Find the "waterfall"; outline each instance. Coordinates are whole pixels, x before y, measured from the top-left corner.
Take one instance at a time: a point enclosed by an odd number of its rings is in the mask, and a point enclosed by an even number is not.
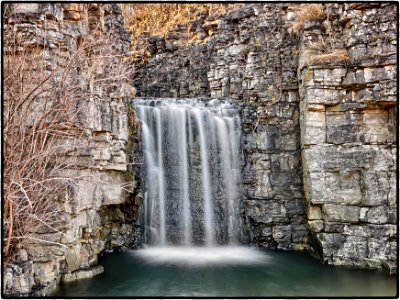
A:
[[[236,108],[226,101],[218,100],[204,101],[192,99],[135,99],[134,103],[141,126],[141,135],[144,164],[143,172],[144,216],[144,240],[146,244],[156,246],[179,245],[187,246],[196,245],[204,245],[208,247],[225,244],[235,245],[239,243],[240,230],[239,211],[240,159],[240,117]]]

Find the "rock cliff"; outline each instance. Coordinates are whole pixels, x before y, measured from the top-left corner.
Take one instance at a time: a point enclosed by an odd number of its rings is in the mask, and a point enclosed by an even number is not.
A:
[[[288,33],[289,24],[286,20],[288,5],[282,4],[275,5],[260,4],[247,6],[220,18],[201,18],[192,28],[202,37],[199,43],[185,47],[179,47],[175,37],[184,34],[187,28],[179,28],[180,32],[172,34],[164,39],[151,37],[147,40],[154,56],[148,63],[137,67],[134,78],[134,84],[138,91],[138,97],[228,97],[240,108],[242,132],[242,151],[243,155],[242,178],[243,197],[241,204],[241,214],[244,221],[244,243],[280,249],[306,249],[308,245],[308,232],[306,226],[306,206],[304,201],[300,161],[300,151],[299,100],[297,81],[298,46],[296,37]]]
[[[396,35],[397,21],[396,6],[388,4],[344,4],[331,6],[327,21],[333,24],[329,27],[319,21],[307,22],[301,35],[298,77],[300,85],[301,137],[303,175],[305,190],[305,197],[308,207],[308,225],[312,237],[311,250],[323,260],[331,264],[378,268],[383,266],[389,268],[391,272],[396,272],[397,225],[396,180],[396,163],[397,151],[396,147],[397,81],[397,46]],[[326,50],[312,46],[333,38],[337,48]],[[323,58],[326,52],[332,54],[333,60],[312,62],[313,58]],[[349,58],[344,61],[339,61],[338,54],[344,48]]]
[[[16,261],[3,270],[4,290],[6,294],[40,296],[49,293],[60,281],[70,281],[100,273],[102,268],[96,267],[98,255],[105,250],[134,246],[138,243],[137,226],[139,199],[135,197],[136,182],[133,177],[131,164],[134,145],[131,136],[135,129],[133,123],[129,121],[130,109],[128,102],[134,95],[134,89],[129,87],[127,78],[116,83],[110,84],[90,80],[91,74],[85,74],[85,65],[77,79],[88,84],[90,91],[87,97],[78,101],[83,108],[79,119],[86,131],[87,144],[85,148],[80,148],[74,168],[64,170],[63,176],[79,178],[59,199],[63,213],[58,216],[67,224],[60,230],[47,229],[40,233],[39,239],[49,241],[43,244],[32,241],[25,243]],[[62,54],[66,56],[76,52],[78,46],[95,35],[95,31],[105,34],[112,34],[114,42],[112,46],[128,54],[130,35],[123,29],[123,21],[120,7],[116,4],[21,3],[5,5],[3,24],[5,32],[14,31],[15,35],[30,43],[28,49],[38,49],[49,63],[53,63]]]

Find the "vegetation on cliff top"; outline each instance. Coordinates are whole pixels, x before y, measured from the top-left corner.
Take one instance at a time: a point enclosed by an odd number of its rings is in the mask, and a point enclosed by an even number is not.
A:
[[[150,4],[146,3],[138,4],[130,4],[122,4],[125,27],[131,34],[131,49],[133,58],[136,59],[140,57],[145,58],[147,54],[145,49],[140,42],[141,36],[146,35],[153,36],[164,37],[176,28],[180,26],[187,27],[187,37],[179,37],[181,42],[194,43],[198,41],[196,33],[190,30],[190,24],[196,20],[201,18],[222,16],[243,5],[241,4],[198,4],[166,3]]]
[[[325,19],[326,15],[325,16],[323,5],[321,4],[303,4],[299,6],[292,6],[292,7],[295,11],[295,20],[292,25],[291,29],[294,33],[298,33],[301,29],[303,29],[305,22],[311,20],[321,20]]]
[[[303,29],[306,22],[309,21],[320,21],[325,30],[328,41],[326,41],[321,36],[319,40],[310,43],[310,50],[316,52],[309,56],[308,63],[311,64],[319,64],[332,63],[345,62],[349,60],[349,57],[346,49],[342,48],[337,48],[334,44],[338,44],[333,35],[331,22],[329,19],[329,15],[326,13],[322,4],[301,4],[301,5],[291,6],[291,8],[294,12],[294,20],[289,29],[290,32],[297,34]]]

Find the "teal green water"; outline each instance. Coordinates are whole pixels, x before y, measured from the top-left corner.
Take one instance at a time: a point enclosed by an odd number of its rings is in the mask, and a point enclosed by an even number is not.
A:
[[[134,251],[105,255],[100,261],[106,272],[93,278],[74,283],[63,285],[51,296],[56,297],[109,297],[113,296],[138,297],[144,296],[163,297],[173,296],[192,297],[284,297],[290,296],[303,297],[381,297],[396,296],[397,277],[378,271],[356,270],[323,265],[305,253],[266,251],[266,260],[265,264],[249,265],[187,266],[147,263],[137,256]]]

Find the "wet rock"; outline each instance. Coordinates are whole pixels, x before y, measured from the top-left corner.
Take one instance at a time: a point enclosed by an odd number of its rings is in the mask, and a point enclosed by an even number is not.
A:
[[[104,270],[103,266],[97,266],[92,268],[84,270],[77,271],[75,272],[62,275],[62,279],[61,277],[62,282],[69,283],[67,282],[72,282],[83,279],[91,278],[104,272]]]
[[[12,295],[27,296],[31,293],[34,282],[33,273],[33,264],[31,260],[26,262],[17,264],[13,263],[9,264],[4,270],[4,274],[2,278],[4,286],[4,290],[6,295]]]

